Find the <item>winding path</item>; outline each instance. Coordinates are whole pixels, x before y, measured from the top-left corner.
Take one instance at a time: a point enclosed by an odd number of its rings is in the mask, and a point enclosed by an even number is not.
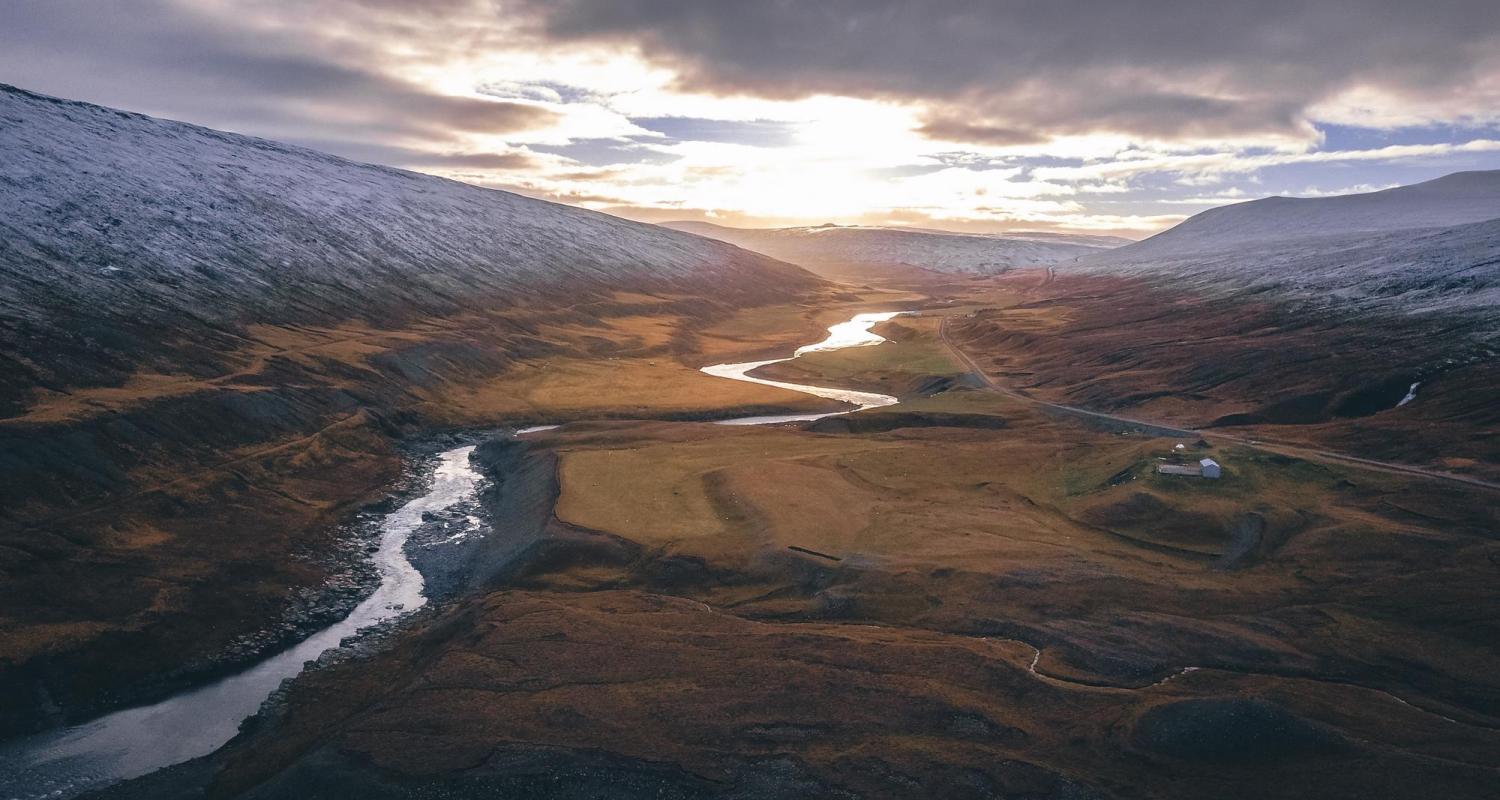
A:
[[[1413,476],[1456,483],[1500,492],[1500,484],[1473,477],[1413,465],[1385,461],[1295,445],[1266,441],[1227,433],[1188,429],[1041,400],[1005,386],[989,375],[977,361],[954,342],[948,329],[951,318],[944,318],[938,327],[939,338],[949,351],[991,391],[1045,408],[1070,414],[1091,417],[1162,432],[1166,434],[1226,441],[1266,451],[1317,462],[1345,464],[1387,473]]]

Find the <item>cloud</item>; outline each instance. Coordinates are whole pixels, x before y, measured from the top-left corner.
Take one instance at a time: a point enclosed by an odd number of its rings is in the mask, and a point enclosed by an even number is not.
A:
[[[626,139],[606,138],[579,139],[563,145],[532,145],[531,149],[539,152],[559,155],[581,164],[598,167],[626,164],[664,164],[678,160],[679,156]]]
[[[1001,146],[1025,144],[1033,144],[1045,141],[1046,137],[1034,132],[1005,127],[972,123],[947,117],[938,117],[923,124],[918,131],[925,136],[942,141]]]
[[[212,9],[166,0],[139,0],[129,3],[95,3],[78,0],[18,0],[8,6],[5,25],[0,25],[0,75],[24,88],[302,142],[310,139],[384,141],[399,138],[451,140],[464,133],[508,133],[550,124],[556,113],[531,104],[444,94],[382,70],[376,41],[329,41],[327,34],[313,27],[286,29],[281,18],[259,25],[249,7],[244,18],[211,13]]]
[[[531,154],[520,151],[499,152],[433,151],[374,143],[351,144],[347,142],[311,139],[298,142],[300,145],[327,152],[337,151],[346,158],[409,169],[449,170],[462,168],[495,171],[511,171],[529,169],[539,166],[538,159]]]
[[[741,224],[882,223],[901,221],[983,231],[1021,226],[1145,232],[1175,220],[1186,207],[1241,196],[1424,180],[1454,169],[1500,168],[1500,4],[1475,0],[1331,0],[1220,4],[1157,0],[1014,2],[855,0],[732,3],[653,0],[152,0],[8,0],[0,26],[0,79],[33,90],[300,144],[343,155],[641,217],[694,213]]]
[[[1500,5],[1490,0],[1326,0],[1316,3],[1288,0],[1248,3],[1187,3],[1171,0],[975,3],[968,0],[828,0],[816,3],[696,3],[671,0],[516,0],[535,34],[556,42],[600,42],[635,47],[641,57],[675,70],[685,90],[791,99],[824,93],[926,103],[951,119],[980,118],[970,141],[983,142],[999,132],[1077,133],[1110,130],[1164,139],[1275,134],[1308,138],[1307,110],[1354,90],[1478,99],[1474,92],[1496,71],[1500,42]]]
[[[410,163],[415,166],[460,167],[480,168],[488,170],[517,170],[535,166],[536,160],[524,153],[492,153],[476,152],[474,153],[421,153],[413,156]]]
[[[477,89],[479,93],[504,99],[512,99],[564,104],[606,101],[608,97],[588,88],[553,81],[522,82],[518,81],[496,81],[480,85]]]
[[[631,122],[647,130],[659,133],[673,140],[727,143],[759,147],[776,147],[791,144],[797,127],[792,123],[769,120],[755,120],[745,121],[712,119],[692,117],[663,117],[633,117]]]
[[[376,93],[380,111],[385,112],[398,109],[404,114],[416,117],[424,123],[432,124],[451,130],[484,133],[510,133],[543,126],[556,119],[556,115],[548,110],[529,105],[432,94],[388,80],[371,82]]]

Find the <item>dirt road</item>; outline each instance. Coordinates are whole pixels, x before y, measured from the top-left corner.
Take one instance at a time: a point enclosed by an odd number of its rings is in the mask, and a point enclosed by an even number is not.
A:
[[[953,341],[948,330],[950,320],[945,318],[939,326],[939,336],[942,342],[989,390],[1059,412],[1101,419],[1161,432],[1165,435],[1201,437],[1209,441],[1229,442],[1310,461],[1351,465],[1382,472],[1414,476],[1457,483],[1500,492],[1500,484],[1462,475],[1411,465],[1384,461],[1294,445],[1250,438],[1226,433],[1183,429],[1158,423],[1039,400],[1002,385],[986,372],[980,364]]]

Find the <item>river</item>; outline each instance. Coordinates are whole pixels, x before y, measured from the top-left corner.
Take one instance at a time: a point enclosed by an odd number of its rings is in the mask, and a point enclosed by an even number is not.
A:
[[[844,389],[797,384],[754,377],[748,374],[756,369],[773,364],[786,362],[807,354],[880,344],[886,340],[870,330],[873,326],[907,312],[875,312],[855,315],[851,320],[828,327],[829,336],[822,341],[798,348],[792,356],[767,360],[706,366],[700,370],[711,375],[781,388],[847,403],[856,407],[847,411],[794,415],[777,415],[746,417],[720,421],[721,425],[760,425],[813,420],[868,408],[888,406],[897,403],[897,398],[888,395]]]
[[[118,711],[79,725],[45,732],[0,746],[0,800],[61,800],[211,753],[228,742],[282,682],[301,673],[307,664],[362,630],[386,623],[426,605],[423,576],[408,561],[405,550],[408,537],[423,523],[424,513],[439,513],[473,499],[482,477],[470,464],[471,444],[439,453],[426,491],[388,514],[380,523],[380,540],[373,559],[381,578],[375,590],[344,619],[244,671],[152,704]],[[829,328],[825,340],[799,348],[787,358],[702,367],[710,375],[772,386],[852,404],[851,410],[816,414],[756,416],[719,421],[728,425],[759,425],[808,420],[897,403],[897,399],[887,395],[766,380],[748,375],[753,369],[813,353],[884,343],[870,328],[903,312],[864,313]],[[549,430],[556,425],[519,429],[517,435]]]

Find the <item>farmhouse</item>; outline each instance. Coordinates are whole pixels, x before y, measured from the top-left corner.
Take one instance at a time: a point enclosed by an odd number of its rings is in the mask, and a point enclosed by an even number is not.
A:
[[[1205,458],[1194,464],[1176,464],[1164,463],[1156,465],[1156,470],[1158,474],[1187,476],[1217,479],[1221,478],[1221,465],[1211,458]]]

